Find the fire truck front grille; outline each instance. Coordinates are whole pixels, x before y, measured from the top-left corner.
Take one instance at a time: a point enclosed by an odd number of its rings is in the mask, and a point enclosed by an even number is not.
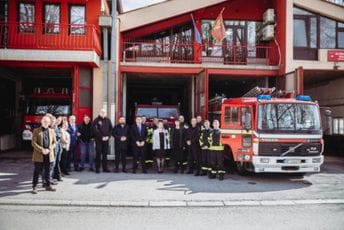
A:
[[[295,147],[301,143],[260,143],[259,146],[259,155],[262,156],[281,156],[282,154],[285,156],[316,156],[320,155],[322,147],[320,143],[303,143],[303,144],[296,148]]]

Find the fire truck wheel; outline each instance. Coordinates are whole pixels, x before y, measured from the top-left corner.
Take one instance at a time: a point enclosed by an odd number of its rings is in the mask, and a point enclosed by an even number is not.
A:
[[[237,171],[239,174],[240,175],[245,176],[249,174],[249,171],[247,169],[249,168],[248,164],[250,163],[247,162],[236,162],[236,167]]]

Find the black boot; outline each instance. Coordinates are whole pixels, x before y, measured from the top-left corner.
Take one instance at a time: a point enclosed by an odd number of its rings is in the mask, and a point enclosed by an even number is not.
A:
[[[219,174],[219,179],[220,181],[224,180],[224,174],[220,173],[222,174]]]
[[[174,169],[174,173],[178,173],[178,167],[175,167]]]

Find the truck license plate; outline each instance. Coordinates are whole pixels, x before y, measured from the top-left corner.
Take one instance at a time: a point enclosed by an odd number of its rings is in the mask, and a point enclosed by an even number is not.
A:
[[[299,164],[302,162],[300,160],[296,159],[288,159],[284,161],[286,162],[284,163],[291,164]]]

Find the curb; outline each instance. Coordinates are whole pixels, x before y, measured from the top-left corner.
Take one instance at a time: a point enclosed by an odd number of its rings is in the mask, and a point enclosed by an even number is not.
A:
[[[152,207],[150,208],[159,207],[223,207],[246,206],[279,206],[286,205],[284,206],[305,205],[334,204],[344,204],[344,199],[321,199],[299,200],[233,200],[227,201],[215,200],[199,201],[195,200],[185,201],[79,201],[57,200],[34,200],[12,199],[0,199],[0,205],[27,206],[56,206],[79,207]]]

